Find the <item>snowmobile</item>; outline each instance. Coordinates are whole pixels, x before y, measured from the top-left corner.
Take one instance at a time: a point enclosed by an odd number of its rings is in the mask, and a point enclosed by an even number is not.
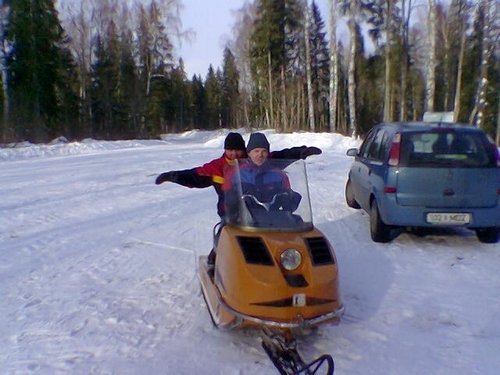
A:
[[[339,292],[337,260],[332,246],[323,234],[313,226],[305,164],[302,160],[285,161],[269,159],[263,172],[271,170],[283,174],[289,187],[287,191],[267,187],[261,190],[249,187],[242,175],[244,161],[237,164],[231,175],[224,177],[232,179],[232,188],[226,192],[226,219],[224,225],[214,227],[215,266],[207,264],[207,256],[199,256],[198,273],[202,291],[213,324],[220,329],[232,329],[240,327],[253,327],[262,329],[265,335],[262,345],[281,374],[315,374],[309,367],[326,361],[331,370],[329,374],[333,373],[333,360],[327,355],[319,358],[311,364],[304,363],[296,351],[295,332],[299,332],[328,323],[338,324],[344,309]]]

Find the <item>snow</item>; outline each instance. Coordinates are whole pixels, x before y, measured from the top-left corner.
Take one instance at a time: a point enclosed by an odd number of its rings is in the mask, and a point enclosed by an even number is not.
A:
[[[213,328],[202,297],[196,275],[197,257],[209,253],[213,225],[217,222],[214,189],[190,189],[169,183],[154,185],[156,175],[167,170],[191,168],[221,155],[225,130],[214,132],[195,131],[177,135],[167,135],[161,140],[108,142],[89,140],[75,144],[61,140],[50,145],[23,144],[0,149],[0,341],[0,373],[5,374],[196,374],[247,375],[277,373],[259,344],[259,334],[250,330],[223,331]],[[321,147],[324,154],[306,159],[315,225],[326,235],[335,249],[339,263],[341,291],[346,312],[339,326],[324,326],[299,341],[299,348],[306,360],[327,352],[335,358],[336,374],[497,374],[500,367],[500,244],[483,244],[468,230],[441,230],[422,236],[404,233],[388,244],[376,244],[370,240],[367,214],[347,207],[344,200],[344,185],[351,158],[344,155],[347,148],[359,145],[359,141],[333,134],[294,133],[285,135],[266,130],[273,149],[305,144]]]

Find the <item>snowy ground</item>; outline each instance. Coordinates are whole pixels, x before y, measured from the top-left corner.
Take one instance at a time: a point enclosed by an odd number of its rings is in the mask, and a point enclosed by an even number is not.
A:
[[[218,331],[212,325],[201,295],[195,271],[198,255],[207,254],[211,246],[211,230],[217,219],[213,189],[193,190],[173,184],[154,185],[154,179],[159,172],[196,166],[220,155],[225,132],[195,132],[165,137],[164,141],[88,142],[0,149],[0,374],[212,374],[235,375],[276,374],[274,368],[260,347],[257,335],[251,331]],[[268,132],[273,150],[303,144],[320,146],[324,152],[307,160],[314,220],[334,246],[340,264],[342,296],[347,311],[340,326],[323,327],[300,342],[300,348],[306,360],[323,353],[333,354],[337,374],[361,375],[372,374],[498,374],[500,366],[500,244],[480,244],[473,233],[465,230],[441,231],[422,237],[404,233],[389,244],[375,244],[370,240],[367,214],[346,207],[343,194],[346,176],[351,160],[344,151],[358,142],[333,134],[303,134],[281,135]]]

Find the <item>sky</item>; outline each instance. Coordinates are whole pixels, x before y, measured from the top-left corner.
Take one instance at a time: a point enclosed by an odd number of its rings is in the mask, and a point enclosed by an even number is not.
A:
[[[0,373],[11,375],[148,375],[152,374],[267,375],[278,374],[260,346],[259,332],[251,330],[222,331],[213,327],[196,278],[198,256],[207,255],[212,245],[212,226],[218,221],[214,189],[190,189],[172,183],[154,184],[157,174],[170,170],[191,168],[220,156],[227,130],[207,132],[196,131],[165,135],[162,140],[94,141],[40,145],[21,144],[0,149]],[[338,326],[325,325],[298,340],[298,349],[307,361],[327,352],[335,359],[335,375],[457,375],[496,375],[500,366],[500,272],[500,244],[480,244],[473,232],[463,229],[430,231],[425,235],[402,233],[387,245],[370,241],[368,214],[345,205],[344,186],[352,158],[345,156],[346,149],[359,146],[359,141],[336,134],[316,133],[279,134],[265,130],[273,150],[305,144],[320,147],[324,153],[305,159],[314,221],[335,249],[340,275],[340,290],[346,313]]]
[[[215,68],[222,67],[222,63],[223,51],[227,41],[232,39],[232,30],[236,20],[234,12],[240,9],[246,1],[242,0],[212,0],[208,1],[192,0],[182,0],[184,8],[181,13],[181,17],[184,29],[192,29],[196,35],[192,42],[183,42],[178,52],[184,61],[187,77],[191,78],[193,74],[198,74],[205,78],[210,64]],[[328,0],[317,0],[316,3],[319,7],[324,21],[327,23]]]

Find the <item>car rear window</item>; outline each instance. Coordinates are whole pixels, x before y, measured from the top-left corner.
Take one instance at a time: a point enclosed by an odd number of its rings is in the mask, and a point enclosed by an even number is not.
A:
[[[491,146],[487,139],[483,134],[476,132],[464,132],[452,130],[448,131],[408,132],[402,134],[400,161],[400,166],[417,167],[469,167],[473,168],[484,167],[496,167],[495,155]]]

